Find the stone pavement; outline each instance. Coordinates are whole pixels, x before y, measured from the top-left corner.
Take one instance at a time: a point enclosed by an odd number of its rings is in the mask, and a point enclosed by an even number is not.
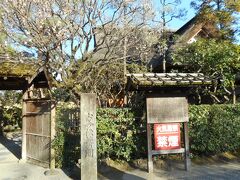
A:
[[[45,173],[48,170],[41,167],[34,165],[26,163],[19,163],[19,161],[21,154],[21,139],[20,135],[15,137],[10,137],[6,138],[4,137],[0,137],[0,180],[65,180],[70,179],[64,172],[64,171],[58,169],[55,171],[56,175],[47,176]]]
[[[54,175],[46,176],[45,173],[47,170],[47,169],[41,167],[26,163],[12,163],[14,162],[10,163],[0,164],[0,179],[3,180],[66,180],[71,179],[61,170],[57,169],[56,172],[57,172],[56,175]]]
[[[240,180],[240,161],[225,161],[217,163],[196,165],[198,164],[192,164],[191,171],[188,172],[184,171],[183,163],[179,163],[173,162],[169,164],[167,168],[159,168],[158,169],[156,165],[153,174],[148,174],[145,166],[141,169],[137,168],[133,168],[130,170],[123,170],[117,169],[113,167],[104,167],[99,168],[98,179],[100,180],[104,180],[108,179],[113,180],[145,180],[143,179],[152,180],[172,180],[176,179],[197,180]],[[25,163],[19,163],[20,154],[21,150],[20,144],[21,140],[17,137],[11,138],[0,138],[0,180],[55,180],[65,180],[71,179],[68,175],[73,173],[73,169],[69,169],[68,172],[58,169],[56,169],[57,174],[49,176],[45,175],[46,169],[38,166]],[[79,169],[75,169],[74,175],[70,176],[74,179],[79,179],[80,171]]]
[[[0,164],[5,163],[16,162],[14,163],[18,162],[19,159],[12,153],[3,145],[0,143]]]
[[[181,169],[177,168],[172,169],[167,171],[155,169],[155,171],[153,174],[149,174],[145,171],[136,169],[129,171],[122,171],[110,168],[103,173],[99,173],[98,178],[100,180],[104,180],[108,179],[113,180],[146,180],[144,179],[151,180],[176,180],[180,179],[193,180],[240,180],[240,163],[225,163],[227,164],[213,165],[193,165],[191,172],[187,172]],[[65,180],[72,179],[64,171],[57,169],[57,175],[47,176],[45,175],[46,169],[33,165],[25,163],[6,163],[4,164],[0,164],[0,179],[3,180]],[[80,179],[75,177],[74,179]]]
[[[110,171],[106,171],[99,176],[100,180],[108,179],[121,180],[145,180],[143,179],[152,180],[181,180],[216,180],[240,180],[240,163],[238,162],[228,162],[230,163],[226,163],[207,165],[199,165],[193,164],[191,170],[192,171],[187,172],[183,170],[183,165],[181,164],[176,165],[170,169],[169,170],[165,170],[155,169],[153,174],[148,174],[146,171],[142,170],[136,169],[129,171],[122,172],[118,170],[115,169]],[[115,170],[115,173],[110,172]]]
[[[14,135],[14,133],[12,136],[7,138],[2,136],[0,136],[0,164],[5,163],[16,162],[14,163],[18,162],[21,156],[21,136],[18,134]]]

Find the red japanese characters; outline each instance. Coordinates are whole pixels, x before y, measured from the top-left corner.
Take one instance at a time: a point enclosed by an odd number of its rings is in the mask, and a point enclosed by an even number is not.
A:
[[[155,150],[166,150],[179,149],[181,148],[180,131],[180,123],[166,123],[162,124],[154,124],[154,136],[155,146]]]

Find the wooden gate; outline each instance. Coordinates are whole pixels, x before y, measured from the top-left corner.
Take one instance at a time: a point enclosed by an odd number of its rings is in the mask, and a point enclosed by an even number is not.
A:
[[[51,147],[51,142],[53,138],[54,124],[54,107],[52,101],[47,99],[24,99],[23,104],[23,141],[22,154],[23,158],[28,162],[36,164],[43,167],[53,167],[54,162],[50,160],[55,158],[53,156],[53,151]]]

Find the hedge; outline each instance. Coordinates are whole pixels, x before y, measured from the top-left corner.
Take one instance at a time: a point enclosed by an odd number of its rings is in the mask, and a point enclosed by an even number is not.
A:
[[[13,104],[15,105],[9,106],[0,107],[0,136],[3,132],[19,130],[22,126],[22,112],[21,105],[17,104]]]
[[[234,151],[240,149],[240,105],[199,105],[201,106],[193,105],[195,106],[190,106],[189,111],[190,120],[189,124],[190,134],[190,149],[193,154],[198,155],[209,155],[229,151]]]
[[[240,105],[193,105],[189,107],[189,114],[190,120],[189,124],[190,146],[191,153],[194,155],[210,155],[227,151],[234,151],[240,149]],[[107,158],[130,161],[137,158],[146,158],[147,150],[145,119],[136,118],[137,115],[135,111],[125,108],[106,108],[106,109],[97,109],[97,136],[98,158],[99,160]],[[67,108],[61,108],[57,112],[57,122],[58,126],[57,131],[57,135],[54,143],[57,154],[57,166],[71,166],[80,158],[80,141],[79,132],[74,133],[67,128],[66,123],[66,116]]]
[[[144,119],[136,118],[136,114],[131,109],[123,108],[103,108],[97,110],[97,138],[98,156],[99,160],[109,158],[129,161],[134,158],[141,157],[146,153],[146,149],[147,145],[145,135]],[[74,111],[79,111],[75,108],[70,108],[63,106],[57,108],[57,134],[55,139],[53,143],[55,149],[56,155],[56,164],[58,167],[67,166],[72,166],[79,159],[80,155],[80,138],[79,131],[71,130],[66,122],[68,119],[68,114]]]

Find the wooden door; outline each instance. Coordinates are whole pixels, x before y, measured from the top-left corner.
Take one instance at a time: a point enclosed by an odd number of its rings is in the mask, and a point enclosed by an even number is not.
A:
[[[24,101],[25,105],[24,106],[25,108],[23,112],[24,122],[25,120],[24,124],[25,128],[23,130],[23,134],[25,130],[25,134],[22,135],[25,136],[25,143],[23,143],[23,145],[25,144],[25,154],[27,162],[33,163],[43,167],[50,167],[51,151],[51,102],[50,100],[42,99],[35,100],[25,99]]]

